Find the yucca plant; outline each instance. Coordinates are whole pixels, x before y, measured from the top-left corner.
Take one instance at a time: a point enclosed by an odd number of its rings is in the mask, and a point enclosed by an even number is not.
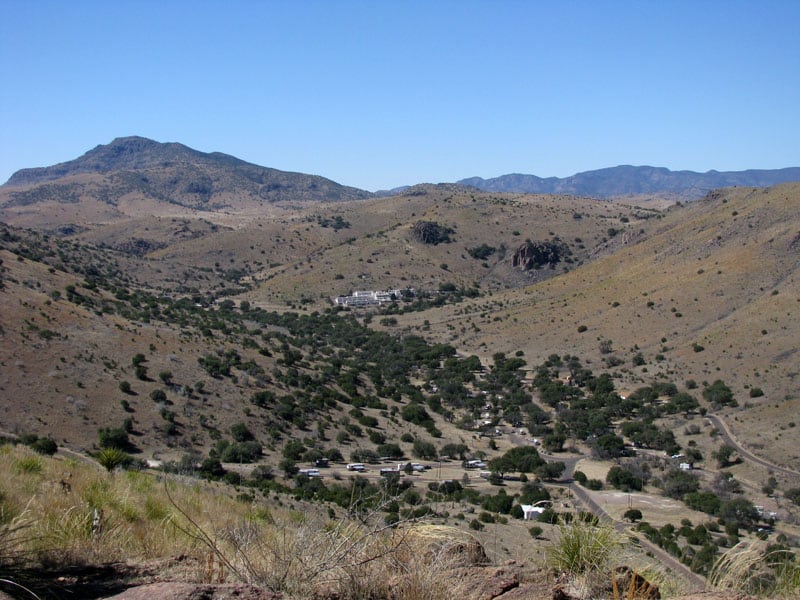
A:
[[[113,447],[109,447],[101,450],[96,457],[98,462],[109,471],[113,471],[116,467],[129,465],[132,460],[130,456],[123,451]]]

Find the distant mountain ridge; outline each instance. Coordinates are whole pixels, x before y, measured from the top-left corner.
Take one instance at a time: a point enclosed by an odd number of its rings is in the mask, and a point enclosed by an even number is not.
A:
[[[22,169],[14,173],[0,189],[0,207],[27,206],[45,201],[74,204],[80,198],[93,198],[107,205],[115,205],[118,198],[128,195],[172,203],[200,210],[227,208],[235,209],[243,203],[256,206],[266,203],[308,201],[343,201],[395,195],[431,185],[421,184],[371,192],[339,184],[324,177],[263,167],[220,152],[205,153],[179,143],[161,143],[141,136],[115,138],[110,144],[99,145],[78,158],[51,166]],[[771,170],[753,170],[722,172],[673,171],[662,167],[623,165],[580,173],[564,178],[552,177],[544,178],[528,174],[508,174],[488,179],[473,177],[441,185],[468,186],[490,192],[560,194],[606,199],[650,195],[679,200],[693,200],[703,197],[712,189],[737,186],[762,187],[800,180],[800,167]]]
[[[597,170],[582,172],[566,178],[551,177],[547,178],[524,174],[508,174],[488,179],[475,177],[459,180],[457,183],[492,192],[564,194],[602,198],[608,198],[649,194],[666,194],[687,200],[700,198],[713,189],[732,186],[763,187],[800,180],[800,166],[773,170],[753,170],[722,172],[712,170],[705,173],[689,171],[674,171],[661,167],[621,165]]]
[[[22,169],[13,174],[4,186],[11,198],[11,204],[28,205],[43,201],[74,202],[77,196],[90,196],[112,205],[122,195],[134,193],[143,198],[150,198],[199,209],[211,209],[222,205],[235,207],[237,201],[264,203],[284,201],[336,201],[362,199],[372,197],[370,192],[342,185],[320,176],[290,172],[259,166],[220,152],[204,153],[178,143],[162,143],[149,139],[135,136],[115,139],[107,145],[100,145],[73,160],[46,167]],[[75,184],[75,177],[90,176],[93,185]]]

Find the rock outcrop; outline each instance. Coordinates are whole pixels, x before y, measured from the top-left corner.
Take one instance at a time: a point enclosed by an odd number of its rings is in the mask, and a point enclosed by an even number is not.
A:
[[[547,266],[553,267],[570,256],[571,252],[565,243],[558,241],[536,241],[526,240],[514,253],[512,261],[513,266],[526,270],[538,269]]]
[[[440,243],[447,243],[451,241],[450,235],[455,231],[451,228],[440,224],[434,221],[419,221],[414,224],[411,232],[413,239],[423,244],[436,245]]]

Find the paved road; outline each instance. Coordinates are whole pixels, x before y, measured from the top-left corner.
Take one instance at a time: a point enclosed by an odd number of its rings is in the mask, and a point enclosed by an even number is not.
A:
[[[567,456],[550,455],[539,452],[542,457],[550,461],[559,461],[565,464],[565,469],[560,480],[555,485],[569,489],[575,499],[583,505],[585,509],[595,515],[603,522],[611,524],[618,533],[634,538],[644,550],[650,553],[663,565],[682,578],[696,591],[706,589],[706,579],[692,570],[667,552],[641,535],[631,530],[628,523],[613,520],[600,505],[589,490],[575,483],[572,479],[577,462],[584,457],[571,455]],[[512,434],[511,439],[516,445],[529,445],[528,441],[519,436]]]
[[[724,421],[719,417],[715,415],[707,414],[706,418],[715,426],[725,443],[736,449],[737,452],[742,459],[760,466],[762,466],[775,472],[779,472],[792,477],[800,477],[800,472],[784,467],[779,466],[753,454],[749,451],[740,445]]]
[[[615,530],[619,533],[636,539],[640,546],[655,557],[661,564],[685,579],[695,591],[704,590],[706,585],[706,578],[694,572],[687,566],[667,552],[643,536],[631,530],[626,523],[613,520],[594,499],[589,491],[573,482],[564,484],[572,493],[574,498],[578,499],[584,506],[588,510],[598,517],[601,521],[612,524]]]

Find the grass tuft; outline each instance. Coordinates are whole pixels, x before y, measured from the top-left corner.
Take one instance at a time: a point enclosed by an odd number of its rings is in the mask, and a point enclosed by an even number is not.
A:
[[[710,587],[716,590],[732,590],[768,598],[800,598],[800,564],[796,555],[784,546],[771,544],[761,540],[743,540],[724,553],[713,566],[708,579]]]

